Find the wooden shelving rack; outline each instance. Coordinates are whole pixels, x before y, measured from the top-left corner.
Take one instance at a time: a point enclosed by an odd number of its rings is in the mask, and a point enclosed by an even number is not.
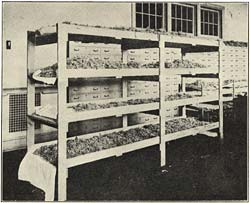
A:
[[[113,156],[120,156],[125,153],[155,145],[159,145],[161,154],[161,166],[166,165],[166,142],[188,136],[203,133],[212,136],[218,136],[208,131],[219,128],[219,137],[223,140],[223,114],[222,81],[220,72],[220,68],[193,70],[183,70],[181,69],[171,70],[164,68],[164,50],[166,46],[171,46],[184,47],[188,45],[190,47],[211,47],[220,53],[220,42],[215,40],[211,40],[200,38],[192,38],[176,36],[170,36],[159,34],[101,28],[86,27],[66,24],[57,24],[57,29],[56,33],[36,37],[35,32],[28,32],[28,52],[27,56],[28,64],[28,75],[34,71],[35,51],[36,46],[53,43],[57,43],[57,59],[58,63],[57,82],[58,93],[57,94],[57,119],[43,117],[35,114],[34,102],[35,94],[35,82],[28,77],[28,118],[27,143],[28,149],[35,144],[35,136],[34,123],[37,120],[43,124],[58,128],[58,201],[66,200],[68,169],[75,166]],[[160,69],[131,69],[99,70],[67,69],[67,42],[73,39],[72,34],[82,35],[83,36],[88,35],[104,37],[111,37],[118,40],[123,39],[151,40],[159,43],[159,49]],[[140,127],[149,123],[132,126],[128,126],[127,114],[150,110],[159,110],[160,135],[152,138],[126,145],[112,148],[67,159],[67,139],[73,138],[67,138],[68,126],[69,122],[105,117],[114,115],[123,117],[123,126],[122,128],[84,135],[82,137],[88,138],[97,135]],[[109,77],[122,78],[122,83],[123,99],[127,100],[127,82],[126,77],[131,76],[159,76],[159,94],[160,102],[156,102],[147,104],[143,104],[120,107],[82,112],[75,112],[67,107],[71,104],[67,103],[67,88],[69,84],[69,78]],[[187,105],[211,101],[219,101],[219,122],[182,131],[170,134],[165,134],[165,119],[164,108],[173,106],[183,106],[183,115],[185,118],[185,106]],[[176,101],[165,101],[164,89],[165,77],[168,75],[182,75],[182,91],[185,92],[185,77],[189,75],[193,75],[211,74],[219,77],[219,88],[218,95],[198,97],[200,98],[183,99]],[[51,141],[43,144],[48,145]],[[218,58],[219,62],[220,65],[220,58]]]

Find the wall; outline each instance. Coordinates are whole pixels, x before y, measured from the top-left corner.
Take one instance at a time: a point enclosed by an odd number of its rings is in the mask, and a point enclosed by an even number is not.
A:
[[[3,40],[4,44],[3,55],[3,88],[26,87],[26,49],[27,30],[34,30],[40,28],[41,26],[55,24],[56,22],[69,21],[79,23],[92,25],[113,26],[124,26],[129,27],[131,23],[130,19],[131,11],[131,4],[127,3],[40,3],[8,2],[3,3]],[[50,46],[49,51],[42,48],[41,52],[45,52],[50,54],[43,55],[43,58],[51,58],[56,57],[55,46]],[[6,50],[5,48],[5,40],[12,40],[12,50]]]

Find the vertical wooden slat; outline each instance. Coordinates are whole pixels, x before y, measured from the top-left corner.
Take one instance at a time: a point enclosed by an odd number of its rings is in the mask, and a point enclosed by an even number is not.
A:
[[[164,85],[165,81],[164,72],[165,67],[164,66],[165,62],[164,53],[165,46],[165,42],[162,38],[161,40],[161,35],[158,36],[160,36],[159,43],[159,57],[160,61],[159,78],[159,92],[160,104],[159,108],[160,124],[160,151],[161,163],[160,161],[161,167],[166,165],[166,145],[164,141],[163,142],[163,137],[165,134],[165,119],[166,121],[165,115],[165,111],[164,106],[165,100]]]
[[[67,33],[65,28],[64,28],[63,24],[57,24],[58,41],[57,48],[58,56],[57,54],[58,66],[58,110],[57,108],[58,114],[58,201],[62,201],[66,200],[67,196],[67,173],[68,171],[66,162],[67,156],[67,132],[68,124],[65,120],[66,117],[65,112],[67,97],[66,90],[67,92],[68,81],[65,74],[66,66],[67,49],[68,33]]]
[[[34,70],[35,62],[35,33],[33,32],[27,32],[27,77],[29,77]],[[27,81],[27,114],[30,115],[35,112],[35,82],[28,78]],[[35,140],[35,122],[31,119],[28,116],[27,119],[27,145],[28,151],[33,144],[34,146]]]
[[[181,78],[181,82],[182,92],[185,93],[186,91],[186,78],[182,76]],[[182,116],[185,117],[186,117],[186,106],[183,106],[182,109]]]
[[[219,71],[218,70],[219,74],[219,76],[218,74],[219,80],[219,134],[221,142],[223,143],[224,134],[223,133],[223,89],[222,91],[223,86],[222,67],[221,68],[222,60],[222,51],[223,41],[219,41],[219,67],[218,65]]]
[[[124,99],[127,98],[127,93],[128,95],[127,90],[127,80],[124,78],[122,78],[122,95]],[[128,119],[127,115],[123,115],[122,117],[123,121],[123,127],[127,127],[128,125]]]

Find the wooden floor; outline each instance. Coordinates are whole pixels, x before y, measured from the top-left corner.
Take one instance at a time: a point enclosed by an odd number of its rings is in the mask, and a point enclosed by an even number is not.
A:
[[[240,116],[236,122],[232,123],[228,121],[225,124],[225,141],[224,148],[220,150],[217,138],[211,138],[199,135],[195,137],[189,137],[174,141],[167,145],[167,166],[163,168],[159,168],[160,162],[160,156],[158,147],[156,146],[130,153],[118,158],[111,158],[76,167],[69,170],[68,189],[68,199],[71,200],[247,200],[247,142],[246,117]],[[43,192],[26,182],[17,180],[17,173],[20,161],[25,154],[25,150],[3,153],[3,200],[43,200],[44,196]],[[246,111],[242,110],[242,114],[246,116]]]

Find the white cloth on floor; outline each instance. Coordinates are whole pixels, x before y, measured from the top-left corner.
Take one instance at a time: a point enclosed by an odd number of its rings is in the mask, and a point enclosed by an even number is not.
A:
[[[56,167],[37,155],[34,155],[33,153],[35,149],[31,147],[31,148],[26,154],[21,163],[19,167],[18,175],[18,179],[21,180],[30,182],[30,183],[38,188],[42,189],[45,193],[45,201],[53,201],[54,199],[55,183],[56,171]]]

